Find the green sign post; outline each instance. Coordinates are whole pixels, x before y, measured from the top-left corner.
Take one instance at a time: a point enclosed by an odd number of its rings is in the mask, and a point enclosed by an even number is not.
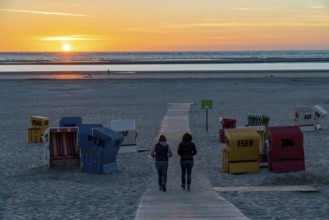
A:
[[[212,100],[202,100],[202,109],[206,109],[206,131],[208,131],[208,109],[212,109]]]

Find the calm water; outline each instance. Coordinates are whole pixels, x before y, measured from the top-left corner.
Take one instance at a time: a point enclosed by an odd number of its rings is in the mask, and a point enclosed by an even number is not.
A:
[[[301,58],[329,58],[329,50],[311,50],[307,51],[244,51],[222,52],[119,52],[97,53],[0,53],[0,63],[6,61],[35,61],[39,62],[46,61],[107,61],[130,60],[178,60],[189,59],[193,60],[206,59],[215,59],[226,60],[251,59],[256,62],[259,60],[268,58],[286,60],[284,59]]]
[[[55,71],[107,71],[108,69],[112,71],[179,71],[238,70],[329,70],[329,50],[322,50],[320,51],[263,51],[219,52],[132,52],[92,53],[0,53],[0,72],[32,72]],[[64,65],[49,64],[49,63],[67,63]],[[66,64],[75,61],[74,65]],[[180,61],[189,63],[178,64]],[[25,62],[33,64],[24,65]],[[91,64],[91,62],[97,62],[98,64]],[[88,63],[83,65],[75,63]]]

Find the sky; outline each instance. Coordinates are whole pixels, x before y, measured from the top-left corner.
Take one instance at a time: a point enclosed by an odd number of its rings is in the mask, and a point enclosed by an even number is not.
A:
[[[257,50],[310,50],[329,49],[329,0],[178,0],[19,0],[0,0],[0,52],[61,52],[65,51],[80,52],[152,51],[234,51]]]

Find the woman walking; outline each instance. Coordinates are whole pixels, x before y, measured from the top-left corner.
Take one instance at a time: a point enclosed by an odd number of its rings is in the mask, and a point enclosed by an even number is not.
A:
[[[184,191],[186,186],[187,191],[190,191],[191,181],[191,175],[194,162],[193,161],[193,156],[197,154],[197,150],[195,145],[192,141],[192,135],[188,133],[186,133],[182,136],[182,140],[179,145],[178,150],[178,155],[182,158],[180,159],[181,171],[181,187]]]
[[[151,152],[151,156],[152,156],[154,160],[155,157],[155,165],[157,170],[158,178],[159,190],[162,191],[166,191],[167,176],[168,164],[168,158],[172,156],[172,152],[169,146],[166,141],[166,137],[164,135],[160,135],[157,144],[155,144]]]

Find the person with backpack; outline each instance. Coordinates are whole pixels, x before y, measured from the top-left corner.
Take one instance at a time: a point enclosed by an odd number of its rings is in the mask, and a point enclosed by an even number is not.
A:
[[[165,192],[166,190],[167,177],[167,173],[169,162],[169,157],[172,157],[172,152],[168,144],[167,143],[166,137],[164,135],[160,135],[158,141],[154,146],[151,152],[151,155],[155,161],[155,165],[157,170],[159,190]]]
[[[180,157],[181,175],[181,187],[183,190],[187,189],[188,193],[191,189],[190,190],[191,183],[191,177],[193,165],[194,164],[193,157],[197,154],[197,150],[195,145],[192,141],[192,135],[188,133],[186,133],[182,136],[182,140],[179,144],[177,153]]]

